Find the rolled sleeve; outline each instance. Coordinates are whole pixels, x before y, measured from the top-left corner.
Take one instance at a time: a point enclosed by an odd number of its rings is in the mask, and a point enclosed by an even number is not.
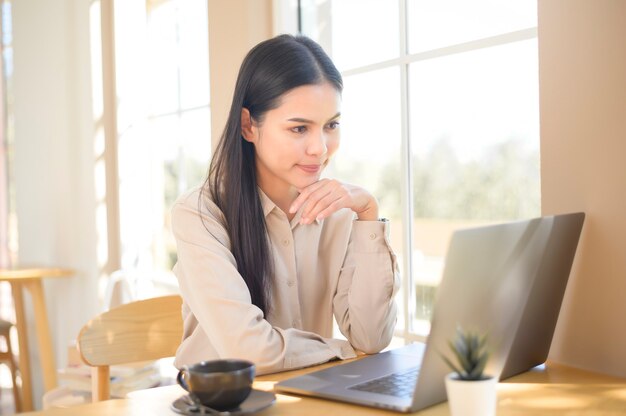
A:
[[[347,253],[339,278],[334,301],[335,314],[341,331],[355,348],[367,353],[375,353],[386,347],[391,340],[396,321],[397,309],[394,298],[400,285],[400,277],[395,254],[389,244],[389,221],[354,221]]]

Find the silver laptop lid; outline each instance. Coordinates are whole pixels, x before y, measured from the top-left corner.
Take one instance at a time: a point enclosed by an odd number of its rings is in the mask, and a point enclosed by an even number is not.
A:
[[[584,219],[584,213],[573,213],[458,231],[453,234],[447,254],[443,277],[437,293],[429,337],[413,400],[412,411],[446,400],[444,377],[450,371],[441,358],[440,353],[448,354],[447,341],[454,336],[457,325],[489,334],[488,344],[491,355],[486,372],[496,376],[509,376],[526,370],[546,360]]]

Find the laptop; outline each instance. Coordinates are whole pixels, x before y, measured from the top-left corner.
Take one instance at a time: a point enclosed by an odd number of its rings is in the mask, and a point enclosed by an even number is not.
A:
[[[414,412],[446,400],[444,377],[451,371],[440,356],[449,352],[447,341],[453,337],[458,326],[488,334],[488,347],[491,355],[485,372],[503,379],[522,372],[546,361],[584,220],[584,213],[572,213],[456,231],[452,236],[448,250],[441,283],[438,289],[427,344],[417,343],[279,382],[273,388],[278,392],[312,396],[402,412]]]

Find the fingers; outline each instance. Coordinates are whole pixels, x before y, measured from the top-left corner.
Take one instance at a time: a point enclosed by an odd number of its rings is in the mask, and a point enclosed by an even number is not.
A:
[[[313,184],[308,186],[300,191],[300,195],[296,198],[289,209],[289,213],[293,213],[297,212],[300,208],[307,200],[312,193],[325,185],[326,182],[328,182],[328,179],[323,179]]]
[[[346,198],[342,198],[337,200],[336,200],[329,204],[326,208],[322,209],[319,213],[316,214],[315,218],[319,220],[326,218],[338,210],[346,207]]]
[[[321,219],[325,218],[334,212],[342,208],[351,206],[353,202],[350,193],[350,186],[333,179],[324,179],[304,189],[292,205],[290,212],[294,213],[304,205],[300,222],[302,224],[310,224],[316,219]]]
[[[300,222],[302,224],[310,224],[316,219],[320,220],[343,208],[348,208],[355,212],[360,220],[376,220],[378,213],[377,202],[368,192],[361,188],[353,185],[345,184],[333,179],[323,179],[301,190],[300,194],[294,201],[289,209],[289,213],[294,213],[303,207]]]
[[[348,190],[342,186],[332,188],[324,187],[311,194],[306,204],[302,213],[302,221],[300,222],[307,224],[313,222],[314,218],[320,220],[328,216],[339,209],[349,206],[350,202],[350,196]]]

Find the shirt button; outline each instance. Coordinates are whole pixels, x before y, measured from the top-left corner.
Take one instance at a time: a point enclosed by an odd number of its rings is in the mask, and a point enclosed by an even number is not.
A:
[[[286,239],[285,238],[282,242],[282,243],[284,246],[288,246],[290,243],[290,241]]]
[[[294,327],[294,328],[298,326],[298,320],[293,320],[292,323],[292,327]]]
[[[295,281],[291,280],[288,280],[287,283],[288,286],[291,287],[295,284]]]
[[[369,236],[371,240],[374,240],[376,238],[376,234],[375,233],[371,233]]]

